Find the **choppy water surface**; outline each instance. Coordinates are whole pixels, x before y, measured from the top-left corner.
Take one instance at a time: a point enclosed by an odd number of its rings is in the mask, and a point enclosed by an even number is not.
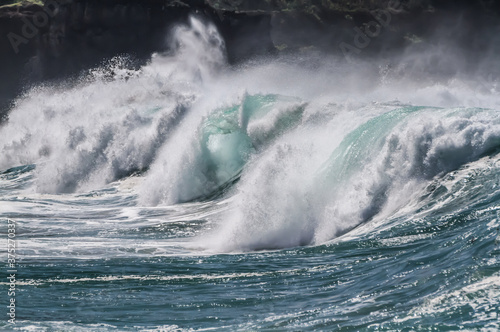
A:
[[[16,101],[8,122],[0,126],[0,219],[3,223],[3,246],[7,248],[7,219],[16,220],[17,261],[16,330],[260,330],[499,330],[500,286],[500,119],[495,86],[472,90],[470,83],[461,79],[414,82],[403,61],[390,76],[385,67],[326,60],[318,55],[299,55],[276,59],[262,59],[234,68],[225,64],[224,44],[214,28],[193,18],[190,25],[174,31],[179,48],[174,54],[153,56],[151,63],[137,70],[127,69],[127,60],[117,59],[91,72],[77,84],[34,88]],[[4,279],[1,297],[6,304],[8,284]],[[6,330],[14,328],[3,320],[0,326]]]

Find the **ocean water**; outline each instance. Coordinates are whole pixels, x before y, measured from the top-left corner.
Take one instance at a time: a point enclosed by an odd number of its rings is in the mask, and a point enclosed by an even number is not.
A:
[[[2,250],[3,263],[0,297],[4,310],[0,329],[35,331],[251,331],[256,330],[331,331],[496,331],[500,329],[500,104],[496,83],[461,74],[443,77],[435,52],[404,56],[389,63],[349,62],[306,52],[249,61],[236,67],[226,64],[224,42],[213,26],[193,17],[188,25],[174,28],[171,54],[154,54],[149,64],[134,70],[127,58],[116,58],[70,82],[33,88],[17,99],[7,122],[0,126],[0,210],[2,248],[8,248],[8,221],[15,222],[16,296],[9,295],[8,250]],[[16,298],[15,325],[8,322],[9,299]]]

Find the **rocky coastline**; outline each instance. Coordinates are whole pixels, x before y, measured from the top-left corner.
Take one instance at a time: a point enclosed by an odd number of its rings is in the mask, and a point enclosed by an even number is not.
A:
[[[269,0],[107,0],[100,1],[81,0],[45,0],[0,6],[0,108],[0,117],[5,117],[13,99],[31,84],[67,78],[93,67],[114,56],[128,54],[138,63],[147,61],[153,52],[168,51],[168,31],[173,25],[185,22],[192,13],[214,21],[225,41],[229,63],[236,63],[255,56],[312,49],[342,56],[371,57],[397,52],[410,45],[430,41],[440,27],[449,27],[449,39],[463,49],[491,48],[491,41],[483,35],[499,30],[500,3],[493,1],[407,0],[352,1],[314,0],[293,1]]]

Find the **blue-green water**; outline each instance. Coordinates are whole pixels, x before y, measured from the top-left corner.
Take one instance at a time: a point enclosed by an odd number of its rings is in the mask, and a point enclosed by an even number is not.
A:
[[[2,217],[14,218],[18,224],[18,256],[17,327],[44,327],[49,330],[136,330],[144,328],[242,330],[270,329],[287,330],[394,330],[429,329],[448,330],[488,328],[498,330],[498,305],[500,297],[500,234],[498,217],[499,183],[498,158],[486,158],[433,183],[421,200],[419,208],[411,214],[389,218],[379,225],[362,227],[328,244],[270,251],[224,254],[210,254],[185,250],[182,244],[211,225],[204,218],[215,210],[218,201],[158,209],[130,208],[134,199],[115,188],[95,193],[96,197],[74,197],[68,202],[55,198],[4,197],[1,204],[20,209],[15,213],[2,210]],[[120,216],[124,210],[135,213],[135,218]],[[5,188],[7,174],[2,174],[2,183]]]
[[[75,86],[37,87],[16,101],[7,123],[0,127],[0,212],[2,247],[7,248],[9,220],[15,222],[16,288],[14,296],[9,295],[7,250],[3,251],[0,290],[3,311],[0,326],[2,330],[53,331],[193,331],[216,330],[371,331],[468,330],[495,331],[500,329],[500,114],[492,96],[464,108],[466,93],[454,86],[401,87],[402,83],[360,91],[342,81],[331,82],[337,67],[299,69],[289,63],[266,61],[241,68],[225,68],[216,32],[193,19],[192,26],[178,31],[180,40],[192,41],[175,56],[155,56],[150,64],[135,72],[121,67],[119,58],[111,65],[112,80],[103,67]],[[15,297],[15,324],[8,323],[8,304]]]

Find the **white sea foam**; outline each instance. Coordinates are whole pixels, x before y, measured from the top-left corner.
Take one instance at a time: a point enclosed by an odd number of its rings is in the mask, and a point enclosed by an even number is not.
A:
[[[306,135],[299,129],[285,136],[265,153],[257,156],[243,174],[236,188],[237,196],[233,207],[224,217],[222,229],[212,241],[229,250],[271,248],[323,243],[370,219],[387,217],[423,193],[426,186],[437,176],[441,176],[496,149],[500,141],[500,123],[497,112],[477,109],[419,109],[410,107],[406,110],[386,113],[367,122],[345,137],[329,158],[326,151],[314,147],[314,142],[326,137],[323,132],[316,136],[313,130]],[[309,137],[310,145],[304,144],[304,137]]]
[[[99,188],[105,184],[137,171],[141,171],[149,166],[160,148],[196,99],[201,86],[213,78],[216,68],[224,63],[223,42],[212,25],[206,25],[192,17],[189,26],[175,28],[172,40],[177,51],[174,55],[153,55],[151,62],[139,70],[127,69],[124,59],[115,59],[106,66],[92,71],[79,83],[72,87],[60,86],[35,88],[19,99],[10,114],[8,123],[0,130],[0,169],[37,163],[36,190],[40,192],[53,193],[81,191]]]

